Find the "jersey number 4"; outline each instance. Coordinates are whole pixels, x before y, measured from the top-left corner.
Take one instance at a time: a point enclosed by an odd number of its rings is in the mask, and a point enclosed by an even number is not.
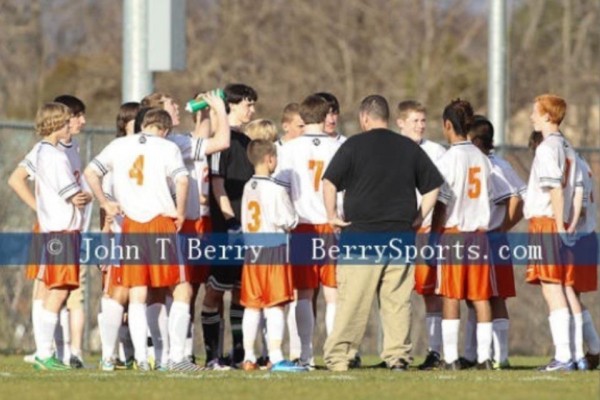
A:
[[[314,172],[314,191],[317,192],[319,191],[322,177],[323,173],[324,162],[319,160],[309,160],[308,169]]]
[[[143,169],[144,167],[144,156],[140,154],[135,160],[132,166],[129,171],[129,177],[135,180],[138,186],[139,185],[143,185],[144,179]]]
[[[479,197],[481,192],[481,180],[479,176],[481,169],[480,167],[471,167],[468,171],[468,182],[469,186],[468,191],[468,198],[475,199]]]
[[[248,211],[250,214],[249,219],[251,220],[247,224],[247,228],[249,232],[255,232],[259,231],[261,223],[261,212],[259,203],[255,201],[250,201],[248,204]]]

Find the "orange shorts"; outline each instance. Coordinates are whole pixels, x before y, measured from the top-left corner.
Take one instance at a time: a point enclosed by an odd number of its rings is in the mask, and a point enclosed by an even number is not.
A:
[[[574,283],[574,276],[573,265],[565,265],[565,252],[561,250],[561,243],[558,234],[554,218],[546,217],[536,217],[529,220],[529,245],[541,249],[541,260],[529,260],[526,272],[526,282],[533,284],[539,284],[543,282],[560,284],[564,286],[572,286]]]
[[[247,307],[260,309],[270,307],[286,304],[294,299],[294,292],[291,264],[277,264],[285,259],[286,250],[285,246],[271,248],[263,248],[261,251],[260,263],[244,264],[242,271],[241,296],[240,301],[243,306]]]
[[[40,265],[38,275],[38,279],[42,280],[46,287],[50,289],[57,288],[73,290],[79,288],[79,279],[80,273],[79,256],[81,239],[79,231],[73,231],[69,232],[58,232],[46,233],[42,235],[44,244],[44,264]],[[52,252],[57,250],[57,253]]]
[[[42,241],[41,239],[39,223],[37,221],[32,228],[32,239],[31,246],[29,254],[30,262],[26,267],[25,273],[26,279],[30,280],[41,279],[39,272],[41,259],[42,249],[40,243]]]
[[[203,234],[212,232],[212,226],[210,218],[207,215],[196,220],[185,220],[181,230],[181,234],[194,235],[199,236]],[[199,284],[206,283],[210,270],[210,266],[206,265],[192,264],[188,263],[187,265],[189,269],[189,282],[193,284]]]
[[[591,234],[581,237],[577,242],[573,249],[574,259],[574,288],[578,293],[596,291],[598,286],[598,274],[597,270],[598,266],[598,243],[596,233],[591,233]]]
[[[315,289],[319,287],[319,283],[325,286],[332,287],[337,287],[336,272],[336,267],[333,261],[329,263],[321,263],[310,265],[294,265],[292,268],[294,288],[301,290],[308,289]],[[300,224],[293,230],[292,234],[296,233],[305,234],[312,234],[317,236],[322,235],[326,241],[331,241],[334,234],[333,230],[329,224],[321,224],[317,225],[307,224]]]
[[[428,265],[424,260],[419,257],[415,258],[415,286],[414,288],[417,293],[421,295],[434,295],[436,286],[437,276],[437,268]],[[428,234],[430,230],[430,227],[422,227],[417,231],[417,235],[415,241],[415,245],[419,248],[428,244]]]
[[[123,223],[123,245],[135,245],[139,250],[140,264],[125,263],[122,267],[122,285],[128,287],[140,286],[161,287],[166,287],[189,281],[189,270],[183,263],[179,262],[176,233],[176,228],[172,218],[158,216],[148,222],[140,223],[125,217]],[[161,245],[157,241],[158,236],[170,239],[170,243],[165,245],[165,254],[161,253]],[[129,236],[125,234],[136,234],[148,234]],[[164,258],[163,264],[159,262]]]
[[[110,265],[103,267],[102,276],[102,285],[103,293],[109,296],[112,296],[114,289],[117,287],[123,286],[122,279],[122,270],[123,268],[119,265]]]
[[[454,228],[447,228],[441,236],[440,245],[445,246],[451,246],[452,251],[447,251],[444,255],[444,260],[438,268],[438,276],[436,293],[448,298],[463,300],[487,300],[492,297],[492,287],[490,279],[490,266],[486,259],[489,255],[489,248],[487,236],[484,232],[461,232]],[[467,248],[478,249],[479,256],[475,259],[469,260]],[[456,243],[459,243],[465,247],[461,259],[453,248]]]
[[[512,259],[502,259],[500,256],[500,248],[503,246],[509,246],[506,234],[498,232],[491,232],[489,238],[489,243],[493,267],[490,271],[491,275],[492,293],[494,297],[500,297],[505,299],[511,297],[516,297],[516,292]]]

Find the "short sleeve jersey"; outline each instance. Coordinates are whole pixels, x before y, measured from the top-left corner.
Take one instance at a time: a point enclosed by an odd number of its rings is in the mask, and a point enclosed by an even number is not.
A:
[[[494,230],[500,227],[504,220],[506,212],[506,200],[514,196],[522,197],[526,191],[526,185],[507,161],[492,153],[488,157],[492,165],[492,175],[495,181],[498,185],[498,190],[496,190],[495,197],[492,202],[491,216],[490,219],[489,230]]]
[[[446,150],[443,146],[439,144],[426,139],[423,139],[419,144],[424,151],[434,163],[442,157]],[[429,213],[425,218],[422,224],[423,227],[428,227],[431,225],[432,213]],[[417,198],[418,206],[420,207],[422,196],[417,190]]]
[[[597,208],[594,191],[595,187],[591,168],[587,162],[579,154],[577,157],[577,161],[581,175],[583,186],[583,214],[577,224],[576,231],[585,234],[587,234],[595,232],[597,227]]]

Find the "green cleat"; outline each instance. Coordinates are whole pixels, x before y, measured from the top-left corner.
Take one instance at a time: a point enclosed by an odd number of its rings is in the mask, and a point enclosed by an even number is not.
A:
[[[71,367],[64,364],[54,356],[49,357],[45,359],[41,359],[36,356],[33,366],[34,366],[34,369],[39,370],[60,371],[71,370]]]
[[[506,361],[500,362],[494,361],[493,364],[493,369],[496,370],[506,370],[511,369],[511,366],[508,359]]]

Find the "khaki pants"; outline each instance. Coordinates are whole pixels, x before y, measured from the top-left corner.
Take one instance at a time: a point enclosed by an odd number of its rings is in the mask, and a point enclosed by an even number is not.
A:
[[[327,339],[324,346],[324,357],[326,365],[330,370],[339,371],[347,370],[349,360],[353,359],[362,340],[365,332],[373,299],[377,297],[383,329],[383,346],[381,357],[389,365],[393,365],[401,358],[410,361],[411,357],[412,344],[410,339],[411,317],[411,303],[410,298],[414,285],[414,267],[397,265],[337,265],[337,278],[338,288],[336,313],[333,330]]]

